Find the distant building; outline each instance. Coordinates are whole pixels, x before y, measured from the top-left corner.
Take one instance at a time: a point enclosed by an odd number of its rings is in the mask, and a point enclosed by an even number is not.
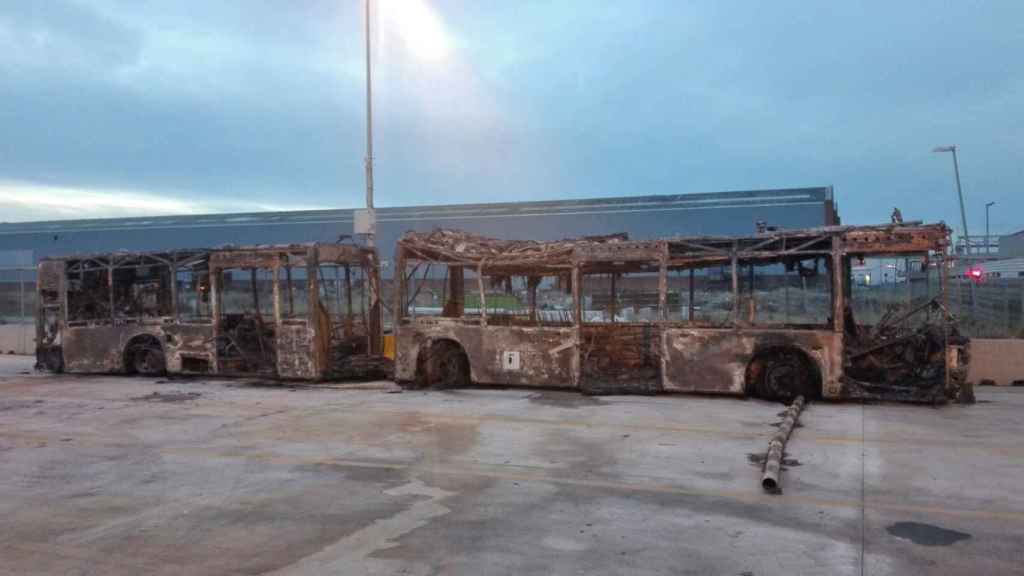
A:
[[[742,235],[755,233],[756,222],[785,229],[839,224],[831,187],[806,188],[672,195],[637,196],[570,200],[378,208],[378,244],[383,260],[390,260],[397,238],[407,230],[427,231],[439,227],[455,228],[497,237],[551,240],[575,236],[627,232],[632,238],[643,239],[677,235]],[[311,242],[332,242],[352,234],[353,210],[349,209],[172,216],[13,223],[0,223],[0,255],[18,253],[19,263],[30,253],[30,263],[44,257],[123,250],[140,251],[219,246],[227,244],[244,245]]]
[[[964,258],[963,242],[958,245],[957,255],[960,257],[951,272],[952,278],[981,280],[1016,279],[1024,278],[1024,230],[1013,233],[990,238],[994,241],[986,245],[980,242],[976,244],[972,241],[971,258]]]
[[[999,237],[998,250],[998,256],[1001,258],[1024,258],[1024,229],[1017,232]]]

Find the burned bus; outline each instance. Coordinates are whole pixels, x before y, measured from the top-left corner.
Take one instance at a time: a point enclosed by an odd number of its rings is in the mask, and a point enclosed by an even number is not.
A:
[[[497,240],[451,230],[407,233],[398,243],[395,258],[395,379],[402,384],[431,386],[514,385],[574,389],[589,393],[674,392],[745,395],[784,400],[800,394],[829,399],[859,398],[935,402],[955,396],[966,372],[967,348],[945,303],[948,227],[910,223],[878,226],[842,226],[790,231],[766,231],[747,237],[690,237],[637,241],[618,235],[548,242]],[[924,295],[907,294],[906,300],[858,320],[861,299],[851,279],[851,268],[866,261],[902,262],[907,274],[932,278]]]
[[[378,377],[391,368],[382,354],[382,308],[378,258],[374,250],[347,244],[306,244],[138,253],[117,253],[45,259],[38,265],[37,334],[37,368],[80,373],[195,374],[244,375],[273,378],[315,380]]]

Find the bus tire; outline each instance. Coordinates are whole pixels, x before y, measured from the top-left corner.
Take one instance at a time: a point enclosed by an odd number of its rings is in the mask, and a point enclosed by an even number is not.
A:
[[[125,361],[125,373],[148,376],[158,376],[166,373],[166,359],[161,345],[156,337],[147,335],[133,338],[126,347],[124,355]]]
[[[761,399],[787,402],[802,394],[807,400],[819,398],[821,390],[821,376],[813,363],[803,351],[790,348],[775,348],[760,353],[752,360],[747,369],[748,391]]]
[[[418,371],[418,384],[422,387],[439,388],[443,389],[464,387],[470,385],[470,367],[468,357],[460,345],[450,340],[443,340],[433,343],[426,351],[427,355],[420,360]]]

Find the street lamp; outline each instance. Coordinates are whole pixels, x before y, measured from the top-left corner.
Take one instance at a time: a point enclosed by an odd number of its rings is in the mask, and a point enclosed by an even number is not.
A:
[[[985,204],[986,228],[985,227],[986,233],[985,238],[986,254],[990,253],[990,244],[989,211],[990,207],[996,204],[995,200]]]
[[[365,33],[366,65],[366,149],[365,168],[366,190],[366,203],[365,218],[361,218],[357,210],[354,233],[365,233],[367,245],[372,248],[375,244],[376,221],[374,207],[373,158],[372,117],[372,87],[371,64],[371,38],[370,21],[371,0],[365,0]]]
[[[965,250],[968,257],[971,255],[970,244],[970,237],[968,232],[967,223],[965,212],[964,203],[959,170],[957,150],[957,145],[950,145],[946,146],[939,146],[932,149],[932,153],[939,153],[952,152],[959,202],[963,232],[963,236],[965,239]]]

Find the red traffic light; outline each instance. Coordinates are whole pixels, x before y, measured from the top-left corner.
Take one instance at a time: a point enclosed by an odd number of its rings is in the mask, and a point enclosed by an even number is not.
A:
[[[971,268],[967,271],[967,275],[973,280],[978,281],[982,280],[984,276],[984,272],[981,268],[975,267],[976,268]]]

